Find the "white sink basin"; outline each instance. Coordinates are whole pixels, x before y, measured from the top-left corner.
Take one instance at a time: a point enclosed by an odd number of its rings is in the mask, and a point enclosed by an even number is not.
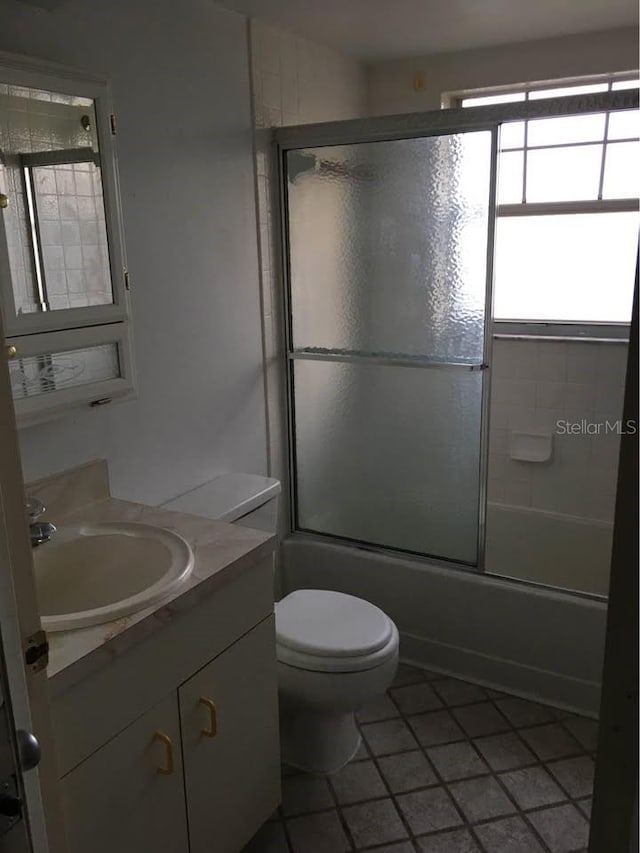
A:
[[[49,631],[59,631],[107,622],[148,607],[160,601],[182,584],[192,571],[194,561],[191,547],[182,537],[168,530],[140,523],[94,523],[59,528],[53,539],[34,550],[35,576],[43,628]]]

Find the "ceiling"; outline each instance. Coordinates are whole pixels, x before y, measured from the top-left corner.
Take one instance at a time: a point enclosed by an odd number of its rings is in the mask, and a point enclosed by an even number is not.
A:
[[[225,6],[247,15],[259,18],[367,61],[458,50],[636,25],[638,21],[638,0],[217,0]]]

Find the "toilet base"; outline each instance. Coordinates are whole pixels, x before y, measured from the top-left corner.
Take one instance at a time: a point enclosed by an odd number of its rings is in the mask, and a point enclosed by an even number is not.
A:
[[[288,712],[286,708],[281,708],[280,725],[281,755],[284,763],[305,772],[321,775],[327,775],[335,773],[344,767],[357,753],[361,744],[361,737],[355,722],[354,712],[318,712],[297,708]]]

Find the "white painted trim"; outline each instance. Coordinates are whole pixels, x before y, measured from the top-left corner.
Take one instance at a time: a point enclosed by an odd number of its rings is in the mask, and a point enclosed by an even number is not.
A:
[[[408,664],[472,682],[503,692],[508,684],[509,693],[533,701],[549,704],[592,717],[597,717],[600,700],[600,684],[593,682],[526,665],[514,660],[483,654],[472,649],[440,642],[434,639],[401,632],[402,659]]]
[[[110,116],[113,110],[109,85],[105,79],[83,77],[82,72],[67,70],[65,77],[53,76],[48,70],[49,63],[42,64],[35,60],[26,60],[22,64],[29,64],[28,70],[5,65],[0,53],[0,81],[90,98],[94,101],[99,149],[113,300],[112,304],[57,310],[45,313],[17,314],[12,289],[3,287],[2,297],[6,334],[10,336],[101,324],[127,319],[129,315],[129,301],[124,282],[124,274],[127,268],[124,242],[115,140],[110,131]]]
[[[58,797],[57,777],[46,669],[36,673],[26,670],[22,648],[24,639],[40,629],[40,618],[38,609],[31,551],[27,534],[27,522],[24,504],[25,499],[16,426],[5,352],[4,347],[0,355],[0,451],[0,619],[11,701],[17,726],[34,732],[40,741],[43,757],[37,771],[26,774],[24,782],[29,820],[35,853],[64,853],[66,846]],[[0,341],[3,337],[2,318],[0,312]]]
[[[110,397],[114,399],[132,399],[135,395],[135,378],[132,354],[131,331],[128,323],[115,323],[107,325],[30,335],[9,339],[18,350],[18,356],[26,357],[41,354],[45,355],[68,350],[87,348],[112,343],[117,344],[121,373],[120,378],[80,385],[14,401],[16,417],[20,428],[60,417],[71,409],[87,406],[98,400]]]

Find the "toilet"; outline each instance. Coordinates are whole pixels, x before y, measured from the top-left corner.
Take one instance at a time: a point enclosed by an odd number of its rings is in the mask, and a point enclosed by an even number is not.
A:
[[[331,774],[342,768],[360,749],[360,737],[355,720],[357,710],[385,693],[394,679],[398,664],[399,640],[396,625],[382,610],[361,598],[334,591],[318,589],[299,589],[285,596],[275,607],[280,713],[281,752],[283,762],[303,771],[318,774]],[[273,533],[277,531],[279,480],[256,475],[235,473],[223,475],[163,504],[163,508],[203,516]]]

